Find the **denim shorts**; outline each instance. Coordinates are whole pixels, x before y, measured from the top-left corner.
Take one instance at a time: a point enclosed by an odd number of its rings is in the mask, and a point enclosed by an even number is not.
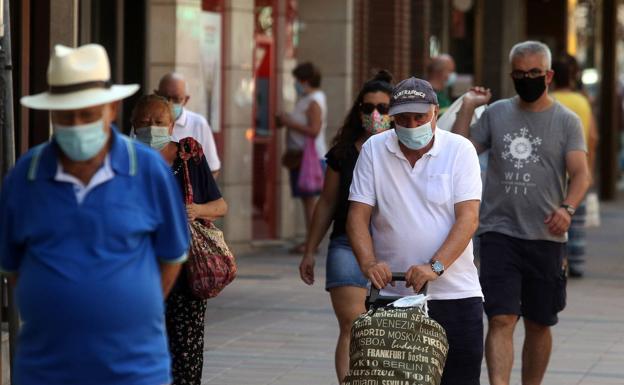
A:
[[[360,268],[346,235],[340,235],[330,240],[326,262],[326,282],[325,289],[328,290],[335,287],[346,286],[352,286],[366,288],[368,281],[361,272]]]

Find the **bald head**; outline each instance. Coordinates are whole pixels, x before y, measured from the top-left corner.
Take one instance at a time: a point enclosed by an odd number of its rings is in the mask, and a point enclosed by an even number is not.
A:
[[[172,72],[163,76],[160,81],[158,88],[155,93],[169,100],[171,103],[185,105],[189,98],[186,81],[182,75],[178,73]]]
[[[446,69],[449,73],[455,71],[455,62],[451,55],[445,53],[438,56],[438,60],[442,63],[443,63]]]
[[[435,90],[441,90],[445,87],[451,73],[455,71],[455,63],[452,57],[447,54],[443,54],[431,58],[426,68],[427,78]]]

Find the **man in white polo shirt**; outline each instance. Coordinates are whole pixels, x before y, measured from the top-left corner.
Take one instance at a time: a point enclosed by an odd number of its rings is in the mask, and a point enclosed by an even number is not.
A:
[[[185,106],[190,98],[188,94],[186,82],[182,75],[177,73],[169,73],[161,78],[158,89],[154,93],[167,99],[173,104],[174,112],[175,124],[172,137],[176,141],[187,137],[191,137],[200,143],[209,166],[215,178],[217,177],[221,166],[216,147],[212,131],[206,119],[202,116],[185,108]]]
[[[390,115],[394,117],[395,129],[371,137],[363,146],[356,165],[350,190],[350,207],[347,226],[348,236],[362,270],[376,287],[383,288],[391,281],[391,272],[406,272],[406,284],[399,283],[384,290],[388,294],[410,295],[427,286],[430,316],[441,324],[447,332],[450,348],[441,384],[466,385],[478,384],[483,353],[483,297],[474,263],[471,239],[478,226],[479,205],[482,191],[479,162],[474,146],[464,137],[435,128],[439,107],[435,92],[427,81],[411,77],[401,82],[395,87],[390,103]]]

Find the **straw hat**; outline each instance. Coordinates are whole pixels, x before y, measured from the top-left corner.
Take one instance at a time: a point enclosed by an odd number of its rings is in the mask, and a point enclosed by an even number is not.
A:
[[[138,84],[126,85],[112,85],[110,79],[110,66],[108,56],[105,49],[101,45],[95,44],[90,44],[75,48],[68,47],[61,45],[56,45],[50,60],[47,72],[49,91],[21,98],[21,104],[29,108],[43,110],[74,110],[104,104],[125,98],[135,93],[139,88]]]

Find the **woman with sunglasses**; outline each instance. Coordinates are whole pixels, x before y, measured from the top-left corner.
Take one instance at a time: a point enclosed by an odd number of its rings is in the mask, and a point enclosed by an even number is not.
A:
[[[333,229],[331,234],[326,265],[326,290],[329,291],[333,307],[340,326],[340,332],[336,348],[335,361],[338,382],[341,384],[349,369],[349,349],[351,325],[356,318],[365,311],[365,303],[367,281],[361,272],[346,235],[346,222],[349,204],[348,197],[354,169],[361,147],[370,136],[390,128],[391,123],[388,115],[390,98],[393,88],[392,75],[383,69],[372,79],[365,83],[333,142],[333,146],[326,156],[328,166],[321,195],[314,211],[305,247],[305,252],[299,267],[301,279],[310,286],[314,283],[315,252],[333,221]]]

